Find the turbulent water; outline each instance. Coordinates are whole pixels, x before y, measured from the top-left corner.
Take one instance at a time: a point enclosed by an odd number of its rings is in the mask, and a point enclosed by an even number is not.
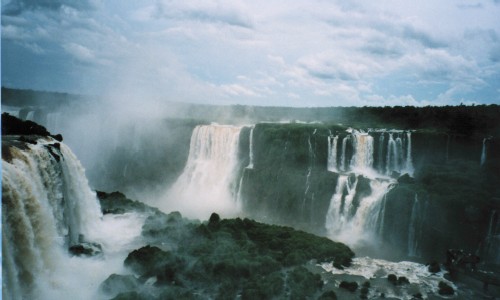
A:
[[[188,159],[183,172],[167,193],[166,200],[158,205],[167,211],[178,210],[188,217],[194,218],[207,219],[213,211],[226,217],[235,215],[237,211],[236,199],[237,195],[237,181],[236,177],[238,162],[238,149],[240,132],[242,127],[212,124],[196,126],[192,134]]]
[[[413,295],[420,293],[425,300],[431,295],[438,294],[438,286],[441,281],[457,289],[452,283],[444,278],[444,273],[442,272],[435,274],[429,272],[427,266],[417,263],[405,261],[397,263],[379,259],[374,259],[367,257],[354,258],[351,266],[342,270],[336,269],[332,263],[325,263],[321,265],[326,271],[336,275],[344,274],[361,276],[367,279],[375,280],[377,284],[377,289],[376,294],[372,293],[368,295],[368,299],[380,299],[380,294],[384,294],[388,298],[393,297],[399,299],[415,299]],[[387,282],[387,276],[392,273],[398,277],[405,277],[409,280],[410,284],[401,287],[397,287]],[[384,281],[387,285],[383,286]]]
[[[27,149],[11,148],[12,159],[8,161],[3,160],[2,169],[2,237],[3,266],[2,270],[3,286],[2,293],[3,299],[86,299],[99,298],[97,287],[111,272],[122,269],[122,262],[127,249],[126,245],[132,242],[140,234],[143,217],[134,214],[118,217],[103,217],[95,193],[90,189],[81,164],[67,146],[48,138],[38,140],[37,145],[28,145]],[[105,257],[95,258],[71,257],[67,251],[68,247],[83,242],[100,243]]]

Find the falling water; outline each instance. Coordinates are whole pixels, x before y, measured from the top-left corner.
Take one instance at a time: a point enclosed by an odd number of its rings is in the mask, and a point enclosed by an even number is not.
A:
[[[331,199],[326,217],[326,221],[325,226],[327,231],[329,235],[334,236],[342,232],[347,221],[348,216],[347,212],[351,204],[356,192],[357,180],[356,178],[352,183],[348,175],[339,175],[337,182],[335,191]]]
[[[373,162],[373,137],[365,133],[355,132],[353,135],[353,143],[354,153],[351,162],[351,168],[360,171],[365,171],[372,168]]]
[[[337,172],[337,153],[338,135],[334,136],[334,137],[330,135],[329,137],[328,135],[328,155],[327,166],[327,170],[333,172]]]
[[[25,144],[24,148],[8,147],[11,158],[2,162],[2,236],[3,266],[2,270],[3,286],[2,299],[91,299],[96,298],[98,284],[112,273],[121,271],[123,267],[122,262],[128,250],[120,249],[139,235],[143,220],[134,215],[122,216],[118,226],[109,226],[117,222],[115,216],[103,217],[95,194],[88,185],[82,166],[67,146],[49,138],[38,139],[37,145]],[[113,255],[121,250],[116,260],[105,257],[98,259],[71,257],[67,252],[68,246],[82,242],[94,242],[101,245],[104,253]]]
[[[407,251],[409,257],[418,257],[418,244],[419,236],[418,231],[420,224],[421,220],[421,216],[420,205],[418,200],[418,196],[416,193],[414,201],[412,208],[409,226],[408,235],[408,253]]]
[[[406,156],[405,171],[411,176],[413,176],[414,170],[412,156],[412,149],[411,136],[411,132],[407,132],[407,141]]]
[[[193,131],[188,159],[183,172],[167,193],[166,200],[158,205],[167,211],[179,210],[186,216],[194,218],[208,218],[211,212],[217,212],[226,216],[236,215],[237,210],[236,203],[237,191],[235,191],[238,160],[238,144],[241,127],[213,124],[197,126]]]
[[[341,156],[340,160],[341,160],[340,166],[340,170],[343,171],[347,171],[346,166],[346,161],[347,159],[346,154],[347,142],[350,140],[350,136],[348,135],[342,139],[342,149]]]
[[[306,177],[305,191],[302,206],[303,213],[305,210],[305,204],[307,199],[307,195],[309,191],[310,187],[310,177],[312,172],[314,161],[314,153],[313,148],[311,142],[311,138],[309,135],[308,140],[309,162],[309,165]],[[313,134],[316,132],[315,130]]]
[[[253,169],[254,165],[254,163],[253,138],[254,130],[255,126],[252,126],[251,129],[249,137],[249,164],[246,168]]]
[[[378,172],[382,174],[384,173],[383,154],[384,144],[384,140],[385,138],[384,133],[381,133],[379,139],[378,158]]]
[[[481,166],[484,165],[485,161],[486,161],[487,151],[486,146],[487,142],[487,138],[484,138],[483,141],[482,145],[482,149],[480,163]]]
[[[396,141],[396,150],[395,161],[396,161],[395,166],[395,170],[399,172],[401,172],[401,171],[403,164],[404,159],[403,154],[404,154],[403,149],[403,143],[401,137],[398,136],[395,141]]]
[[[371,180],[370,185],[371,193],[360,200],[357,208],[353,206],[353,200],[356,194],[357,178],[353,181],[349,179],[354,176],[340,175],[337,184],[336,189],[331,199],[330,205],[327,213],[325,226],[329,237],[346,243],[351,246],[356,246],[369,241],[377,234],[376,230],[384,203],[384,196],[393,186],[391,181],[387,180]]]

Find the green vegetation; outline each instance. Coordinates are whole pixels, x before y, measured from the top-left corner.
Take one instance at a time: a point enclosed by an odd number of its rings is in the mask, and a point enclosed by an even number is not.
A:
[[[235,299],[239,295],[244,299],[265,299],[278,298],[303,299],[319,297],[323,292],[323,282],[319,275],[311,273],[302,266],[310,260],[321,262],[333,261],[339,267],[350,265],[354,253],[346,245],[287,227],[263,224],[249,219],[221,219],[214,213],[208,222],[203,224],[191,223],[176,212],[168,215],[156,214],[148,219],[143,228],[143,234],[150,239],[151,244],[131,252],[124,263],[139,279],[131,283],[134,289],[124,287],[124,282],[129,282],[132,278],[114,274],[101,285],[101,290],[110,296],[126,299],[131,295],[153,299],[201,299],[209,297],[217,299]],[[152,285],[145,284],[154,278]]]

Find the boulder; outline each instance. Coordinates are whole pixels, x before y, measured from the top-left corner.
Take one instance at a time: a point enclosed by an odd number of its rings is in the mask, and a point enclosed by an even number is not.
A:
[[[88,242],[81,242],[83,243],[76,244],[69,247],[69,251],[72,255],[79,256],[92,256],[101,255],[102,253],[102,248],[100,244]]]

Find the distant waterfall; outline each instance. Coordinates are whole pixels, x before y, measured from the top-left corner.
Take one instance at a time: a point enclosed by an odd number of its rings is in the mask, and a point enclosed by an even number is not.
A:
[[[397,158],[396,156],[398,152],[397,153],[396,143],[393,137],[393,133],[389,133],[389,137],[387,149],[386,168],[387,168],[386,173],[389,174],[394,170],[396,169],[397,165]]]
[[[353,134],[353,145],[354,153],[351,162],[351,168],[359,170],[366,170],[370,169],[373,165],[373,137],[365,133],[361,133],[357,132]]]
[[[407,132],[407,138],[406,157],[405,170],[409,175],[413,176],[414,170],[412,156],[412,149],[411,136],[411,132]]]
[[[384,173],[384,163],[383,158],[384,142],[385,138],[384,133],[381,133],[379,138],[378,149],[378,158],[377,171],[382,174]]]
[[[422,220],[422,216],[421,207],[417,194],[415,194],[415,198],[413,203],[408,232],[408,253],[407,251],[409,257],[418,257],[418,242],[420,238],[420,228]]]
[[[488,138],[484,138],[482,144],[482,148],[480,162],[481,167],[486,162],[487,154],[487,144]]]
[[[329,137],[328,135],[328,151],[327,166],[327,170],[333,172],[337,172],[337,153],[338,135],[334,136],[330,135]]]
[[[358,173],[369,174],[376,172],[380,175],[392,176],[393,171],[401,174],[406,173],[413,177],[414,170],[412,152],[412,147],[411,132],[391,131],[381,131],[377,143],[370,131],[364,132],[361,130],[349,129],[348,134],[342,137],[341,150],[337,151],[339,135],[334,136],[330,134],[327,138],[328,151],[327,162],[327,170],[333,172],[345,172],[354,171]],[[337,153],[340,153],[340,158],[337,157]]]
[[[340,161],[340,170],[343,171],[347,171],[346,161],[347,159],[346,155],[347,143],[350,139],[350,135],[348,135],[344,137],[342,141],[342,149]]]
[[[3,288],[4,299],[34,299],[40,296],[38,289],[52,289],[51,275],[60,267],[64,249],[71,245],[94,238],[99,233],[99,226],[102,215],[95,194],[90,189],[81,164],[67,146],[50,139],[39,139],[37,145],[29,145],[25,150],[13,147],[9,149],[12,159],[2,161],[2,212]]]
[[[183,172],[168,192],[167,201],[161,206],[168,210],[177,209],[189,217],[202,218],[209,218],[211,211],[226,215],[232,215],[236,213],[236,203],[237,191],[235,191],[238,160],[238,146],[241,127],[214,124],[197,126],[192,133],[188,159]]]
[[[249,164],[246,168],[253,169],[254,165],[254,161],[253,140],[253,135],[255,126],[252,126],[250,131],[249,138]]]
[[[311,141],[311,136],[309,136],[308,139],[308,148],[309,154],[308,152],[309,160],[309,166],[307,172],[306,179],[304,196],[302,206],[303,211],[305,212],[305,205],[310,187],[310,178],[312,171],[314,163],[314,158],[315,156]],[[313,134],[316,132],[315,130]]]

